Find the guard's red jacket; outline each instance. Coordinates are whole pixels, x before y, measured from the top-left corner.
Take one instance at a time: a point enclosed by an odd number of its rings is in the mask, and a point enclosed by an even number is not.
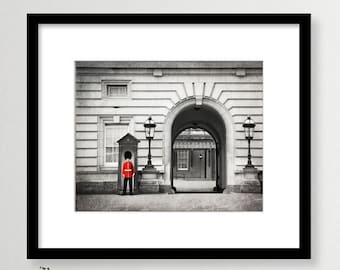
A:
[[[135,169],[133,163],[130,161],[125,161],[123,164],[122,170],[122,174],[123,174],[125,178],[132,178],[133,174],[135,173]]]

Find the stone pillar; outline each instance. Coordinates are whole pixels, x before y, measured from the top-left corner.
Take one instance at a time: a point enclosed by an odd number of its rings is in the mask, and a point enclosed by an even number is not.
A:
[[[245,167],[243,170],[243,180],[241,183],[240,188],[240,192],[245,193],[260,193],[261,191],[261,184],[258,178],[258,170],[254,167]]]
[[[142,176],[140,180],[139,187],[139,193],[145,194],[160,193],[160,187],[158,177],[159,179],[159,171],[154,168],[144,168],[142,171]]]

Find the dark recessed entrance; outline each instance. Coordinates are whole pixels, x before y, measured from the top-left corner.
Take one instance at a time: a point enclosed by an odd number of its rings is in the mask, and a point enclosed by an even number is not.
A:
[[[217,156],[215,139],[205,130],[200,128],[187,128],[181,132],[175,139],[172,147],[173,149],[173,186],[177,192],[215,192],[217,183]]]
[[[188,106],[179,113],[173,121],[171,135],[172,141],[171,162],[171,186],[177,192],[217,192],[222,191],[222,180],[226,178],[226,166],[220,166],[226,163],[226,129],[223,120],[217,112],[212,108],[204,105],[197,107],[193,104],[192,106]]]

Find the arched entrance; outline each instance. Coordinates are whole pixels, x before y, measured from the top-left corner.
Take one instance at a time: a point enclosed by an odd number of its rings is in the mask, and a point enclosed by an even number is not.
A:
[[[165,121],[164,138],[164,165],[165,163],[164,179],[166,185],[171,185],[173,176],[172,172],[173,164],[172,144],[177,135],[185,128],[194,127],[199,127],[208,131],[213,136],[216,141],[216,148],[218,152],[217,165],[217,185],[220,190],[227,188],[227,185],[232,185],[234,182],[234,133],[232,117],[227,109],[221,104],[215,100],[208,98],[204,98],[202,103],[198,106],[195,98],[188,98],[175,106],[169,113]]]

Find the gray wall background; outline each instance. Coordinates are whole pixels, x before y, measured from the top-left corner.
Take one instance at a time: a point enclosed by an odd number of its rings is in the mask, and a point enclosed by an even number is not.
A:
[[[340,18],[340,3],[330,0],[317,1],[309,0],[287,0],[283,1],[257,0],[220,1],[216,0],[203,1],[197,0],[170,0],[166,1],[152,0],[143,1],[133,0],[114,1],[110,0],[97,1],[87,0],[60,0],[56,1],[36,0],[1,0],[0,5],[0,179],[0,269],[37,269],[41,266],[48,266],[52,269],[137,269],[198,269],[309,269],[336,269],[340,267],[339,255],[340,249],[340,195],[339,159],[340,145],[339,140],[340,128],[338,116],[340,112],[338,102],[340,98],[339,78]],[[66,12],[84,13],[153,12],[181,13],[186,12],[233,13],[237,12],[282,13],[311,12],[312,16],[312,256],[313,260],[206,260],[202,261],[186,260],[93,260],[26,260],[26,115],[26,15],[29,12],[61,13]],[[282,132],[289,132],[289,128],[284,128]]]

